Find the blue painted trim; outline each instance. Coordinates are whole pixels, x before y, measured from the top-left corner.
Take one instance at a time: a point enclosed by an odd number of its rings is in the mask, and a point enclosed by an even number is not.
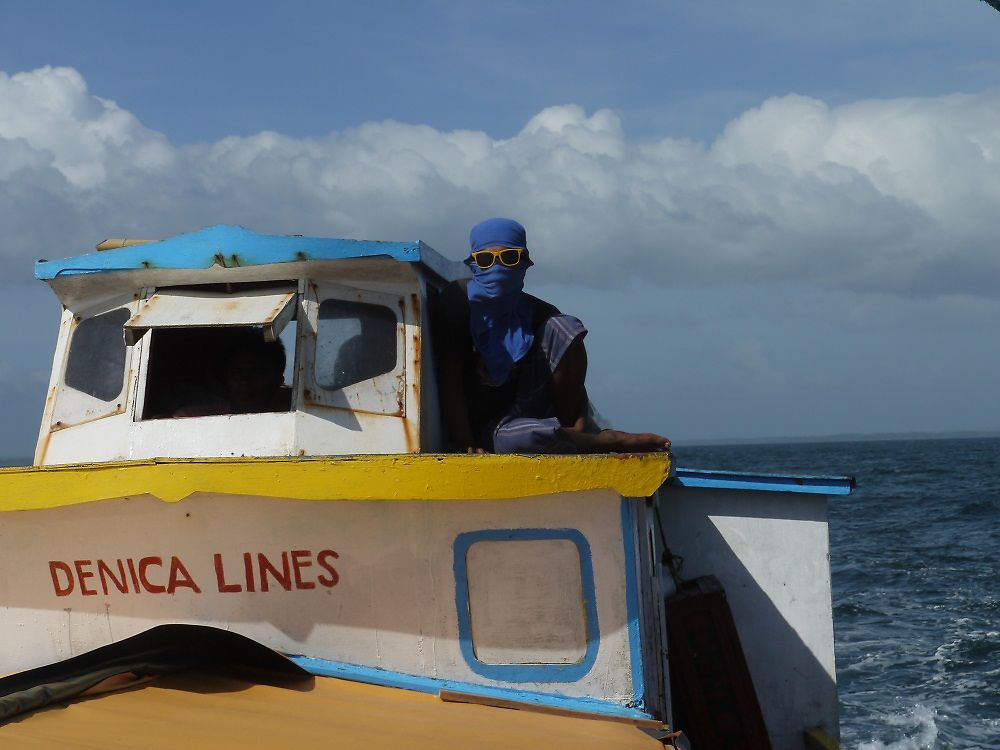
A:
[[[436,695],[442,690],[449,690],[543,706],[549,706],[613,716],[632,718],[652,718],[650,714],[633,708],[587,697],[575,697],[505,688],[498,688],[457,681],[423,677],[374,668],[298,655],[288,655],[291,660],[314,675],[338,678],[382,686],[416,691]]]
[[[42,280],[51,280],[60,276],[128,270],[159,269],[206,269],[216,265],[232,267],[314,260],[336,260],[354,258],[385,257],[403,262],[424,263],[446,278],[467,274],[460,263],[447,261],[422,242],[383,242],[295,236],[262,235],[238,226],[216,225],[198,231],[151,243],[87,254],[56,261],[41,260],[35,264],[35,277]]]
[[[621,513],[624,559],[624,568],[626,587],[626,611],[633,695],[631,705],[642,710],[645,704],[645,680],[641,639],[639,590],[637,576],[637,558],[634,540],[635,518],[634,505],[638,500],[623,498],[621,502]]]
[[[676,485],[686,487],[750,490],[810,494],[835,495],[850,495],[856,485],[855,478],[846,476],[793,476],[676,468],[670,482]]]
[[[600,643],[600,638],[590,546],[583,534],[575,529],[518,528],[481,530],[459,534],[454,543],[454,569],[456,588],[456,604],[461,652],[470,669],[477,674],[497,681],[514,682],[576,682],[589,672],[595,663]],[[587,643],[585,655],[579,662],[568,664],[486,664],[476,658],[472,636],[466,556],[470,545],[483,541],[532,541],[537,540],[568,540],[575,544],[579,553]]]

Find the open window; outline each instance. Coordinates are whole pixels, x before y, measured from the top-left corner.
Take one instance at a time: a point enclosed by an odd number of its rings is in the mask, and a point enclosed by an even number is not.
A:
[[[310,324],[315,334],[314,345],[308,349],[304,369],[306,403],[328,407],[395,416],[405,416],[405,331],[402,299],[398,296],[329,285],[312,288],[314,295],[310,301]]]
[[[284,327],[295,316],[297,293],[295,285],[249,287],[242,285],[228,285],[222,290],[214,288],[180,288],[159,290],[141,303],[138,311],[124,325],[126,343],[131,346],[149,330],[207,328],[243,328],[252,326],[260,329],[266,341],[276,341]]]
[[[136,340],[147,335],[144,345],[145,386],[140,419],[154,419],[288,411],[292,409],[291,364],[294,360],[295,322],[298,294],[292,282],[275,285],[228,285],[221,289],[200,287],[157,290],[125,325],[126,339]]]

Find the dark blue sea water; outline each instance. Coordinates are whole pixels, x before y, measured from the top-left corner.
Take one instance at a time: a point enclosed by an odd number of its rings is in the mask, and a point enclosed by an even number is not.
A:
[[[1000,749],[1000,439],[992,438],[683,448],[674,446],[678,466],[784,473],[855,475],[859,488],[851,496],[832,499],[829,516],[838,679],[843,747],[853,750]]]

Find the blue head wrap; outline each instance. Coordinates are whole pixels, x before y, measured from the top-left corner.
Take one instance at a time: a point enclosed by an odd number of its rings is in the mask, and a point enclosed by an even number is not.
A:
[[[507,267],[496,261],[489,269],[479,268],[470,258],[467,262],[473,273],[467,291],[470,307],[470,329],[475,347],[481,355],[492,385],[500,385],[507,381],[514,364],[527,354],[533,344],[533,307],[530,300],[522,291],[525,272],[532,263],[525,254],[517,267]],[[471,252],[491,247],[527,248],[525,228],[511,219],[493,218],[476,225],[470,232]]]

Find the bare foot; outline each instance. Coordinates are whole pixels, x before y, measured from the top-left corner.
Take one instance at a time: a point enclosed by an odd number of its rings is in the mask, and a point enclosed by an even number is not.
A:
[[[565,428],[561,431],[570,439],[581,453],[596,453],[613,452],[622,453],[661,452],[669,450],[671,443],[669,439],[653,433],[632,433],[608,429],[596,433],[586,432],[572,428]]]

